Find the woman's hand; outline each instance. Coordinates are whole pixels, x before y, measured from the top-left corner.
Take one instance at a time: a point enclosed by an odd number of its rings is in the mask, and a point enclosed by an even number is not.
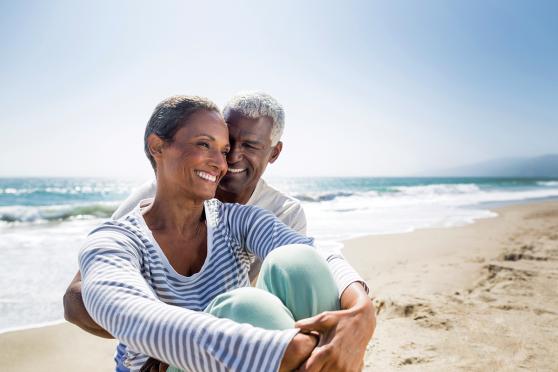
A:
[[[306,332],[311,331],[320,333],[320,342],[301,368],[302,371],[361,371],[363,367],[363,361],[367,345],[373,334],[376,324],[374,307],[360,283],[352,283],[343,293],[341,300],[341,306],[343,310],[325,312],[313,317],[298,321],[295,326]]]
[[[291,341],[287,347],[281,363],[279,371],[284,372],[295,370],[305,362],[311,354],[318,342],[317,335],[298,333]]]

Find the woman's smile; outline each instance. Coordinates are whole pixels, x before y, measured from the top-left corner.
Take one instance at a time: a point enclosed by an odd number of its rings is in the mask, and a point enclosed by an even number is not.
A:
[[[218,177],[209,173],[202,171],[196,170],[195,172],[197,176],[203,179],[212,183],[217,183]]]

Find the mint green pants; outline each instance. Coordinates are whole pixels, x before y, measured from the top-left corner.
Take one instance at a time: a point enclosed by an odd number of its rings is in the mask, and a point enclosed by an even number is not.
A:
[[[316,251],[316,249],[305,245],[288,245],[276,249],[267,256],[263,263],[255,288],[249,287],[239,288],[217,296],[208,306],[205,311],[219,318],[227,318],[240,323],[246,323],[262,328],[273,330],[279,330],[293,328],[295,321],[313,316],[325,311],[339,310],[339,298],[337,286],[326,262]],[[169,367],[167,372],[177,372],[182,371],[175,367]]]

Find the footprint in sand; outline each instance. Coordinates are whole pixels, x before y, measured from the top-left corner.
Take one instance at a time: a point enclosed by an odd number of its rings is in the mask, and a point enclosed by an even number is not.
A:
[[[413,298],[411,299],[387,300],[382,301],[382,307],[385,309],[385,313],[388,318],[409,318],[415,321],[420,325],[427,328],[438,328],[448,330],[451,328],[450,322],[446,319],[439,317],[437,313],[433,310],[431,305],[425,299]]]

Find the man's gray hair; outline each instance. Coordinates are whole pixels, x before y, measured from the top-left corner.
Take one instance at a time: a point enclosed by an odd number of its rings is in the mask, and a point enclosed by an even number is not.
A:
[[[205,97],[177,95],[167,98],[158,104],[147,124],[144,136],[144,150],[154,170],[156,171],[156,164],[154,159],[149,150],[148,143],[148,138],[150,134],[155,134],[163,140],[168,143],[172,142],[177,131],[185,125],[190,117],[195,113],[201,110],[213,111],[220,114],[218,106],[214,103]]]
[[[273,97],[266,93],[255,91],[249,92],[241,92],[232,97],[225,106],[223,110],[224,117],[226,122],[234,112],[248,118],[255,119],[266,116],[271,118],[272,122],[271,141],[273,146],[278,143],[283,133],[285,116],[283,108]]]

